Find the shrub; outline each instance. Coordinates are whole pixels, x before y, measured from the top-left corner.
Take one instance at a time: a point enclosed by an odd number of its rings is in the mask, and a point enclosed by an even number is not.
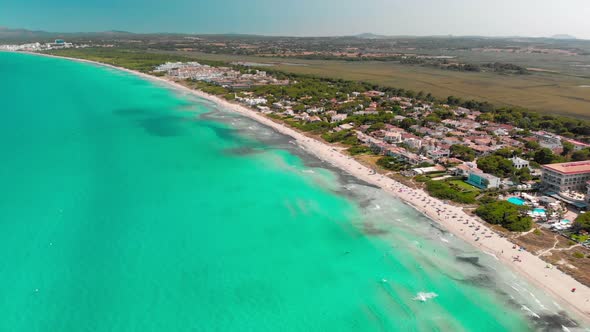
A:
[[[406,163],[401,161],[394,157],[386,156],[385,156],[376,161],[377,165],[381,167],[389,170],[398,171],[406,169],[408,166]]]
[[[342,130],[342,131],[330,133],[326,133],[322,135],[322,138],[328,142],[332,143],[336,142],[340,142],[344,144],[350,145],[354,145],[358,144],[358,139],[356,135],[353,131],[349,130]]]
[[[586,256],[582,253],[580,252],[574,252],[572,256],[575,258],[580,259],[585,257]]]
[[[360,154],[369,153],[373,151],[367,146],[363,145],[355,145],[351,147],[346,150],[352,155],[356,155]]]

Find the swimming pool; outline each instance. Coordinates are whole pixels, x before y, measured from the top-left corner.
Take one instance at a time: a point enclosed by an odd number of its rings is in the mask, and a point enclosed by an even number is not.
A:
[[[542,208],[536,208],[532,210],[533,213],[538,214],[546,214],[546,210]]]
[[[513,204],[521,206],[525,204],[525,201],[522,199],[518,197],[511,197],[507,199],[507,201]]]

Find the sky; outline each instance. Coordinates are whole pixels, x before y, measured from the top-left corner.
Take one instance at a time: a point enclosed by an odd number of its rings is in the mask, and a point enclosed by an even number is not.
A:
[[[0,0],[0,26],[60,32],[76,32],[118,30],[134,32],[239,33],[272,35],[317,36],[350,35],[368,32],[387,35],[469,35],[492,36],[527,36],[536,37],[566,34],[590,40],[590,0],[348,0]]]

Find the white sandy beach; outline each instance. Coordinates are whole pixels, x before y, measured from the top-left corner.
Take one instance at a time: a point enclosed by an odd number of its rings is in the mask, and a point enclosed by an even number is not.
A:
[[[345,154],[341,153],[339,149],[320,141],[310,138],[295,130],[278,123],[251,109],[199,91],[193,90],[167,79],[153,76],[130,70],[96,62],[84,60],[67,58],[71,60],[96,64],[128,72],[210,101],[222,108],[236,112],[274,129],[278,132],[291,137],[302,147],[319,158],[368,183],[378,186],[393,196],[411,205],[430,218],[444,226],[447,230],[488,254],[493,256],[543,290],[554,297],[560,304],[580,318],[590,323],[590,289],[566,274],[560,271],[554,266],[550,266],[538,257],[528,252],[514,249],[514,244],[490,230],[483,221],[464,212],[461,208],[446,204],[440,200],[432,197],[422,190],[412,189],[392,179],[375,172]],[[575,293],[570,292],[572,288],[576,288]],[[31,53],[39,56],[44,54]],[[515,260],[516,255],[519,259]]]

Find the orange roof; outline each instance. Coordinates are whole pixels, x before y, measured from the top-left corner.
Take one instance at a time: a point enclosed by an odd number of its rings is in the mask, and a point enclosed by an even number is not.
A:
[[[565,163],[561,163],[555,164],[543,165],[544,168],[563,174],[570,175],[590,173],[590,160],[586,161],[575,162]]]

